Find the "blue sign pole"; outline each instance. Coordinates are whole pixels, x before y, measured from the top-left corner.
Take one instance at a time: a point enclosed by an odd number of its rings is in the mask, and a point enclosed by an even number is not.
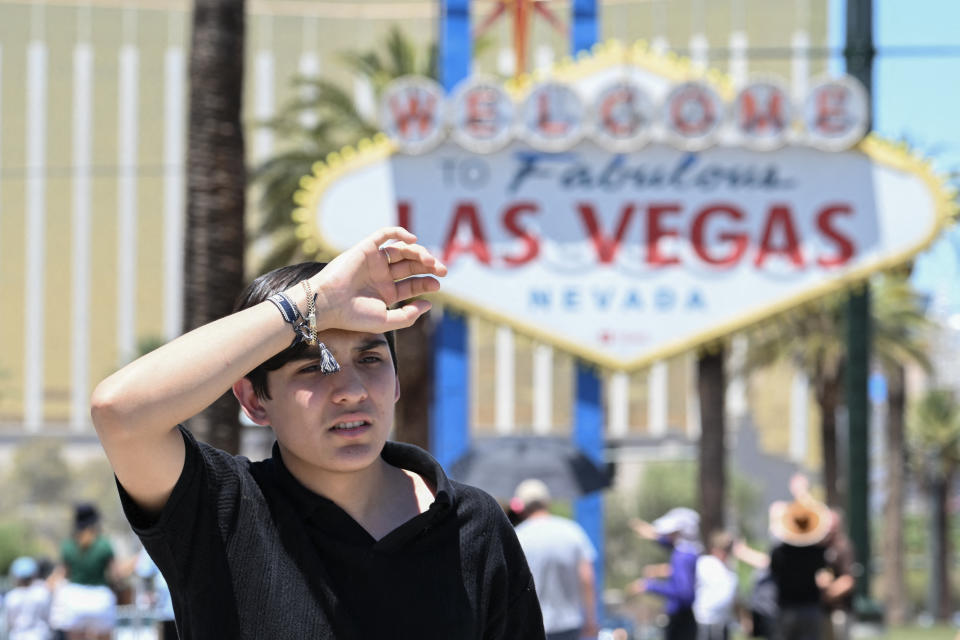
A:
[[[571,32],[571,53],[574,57],[581,51],[588,51],[597,42],[599,37],[598,28],[597,0],[574,0],[572,9]]]
[[[430,433],[431,448],[435,457],[446,469],[465,452],[469,443],[469,387],[466,321],[462,316],[445,313],[436,325],[433,339],[434,375],[434,396],[432,402]],[[439,63],[440,82],[448,92],[470,72],[471,46],[469,11],[469,0],[441,0]]]
[[[440,82],[448,94],[455,85],[468,76],[470,70],[472,41],[470,31],[469,0],[441,0],[439,62]]]
[[[574,440],[583,452],[597,463],[603,465],[604,442],[603,427],[604,420],[601,394],[602,384],[595,370],[578,361],[576,368],[576,391],[573,433]],[[601,596],[604,584],[604,540],[603,501],[601,492],[577,500],[574,505],[575,518],[587,533],[597,550],[598,555],[595,565],[598,622],[602,620],[603,609]],[[572,8],[571,31],[571,54],[575,56],[582,51],[588,51],[599,40],[597,0],[574,0]]]
[[[573,439],[580,449],[598,465],[603,466],[603,450],[604,446],[603,423],[604,419],[601,394],[602,387],[600,379],[595,370],[578,361],[576,368],[576,395],[574,411]],[[599,623],[603,611],[600,597],[603,592],[604,578],[604,533],[602,493],[597,492],[575,500],[574,513],[577,521],[584,529],[598,551],[595,563],[596,591]]]
[[[469,444],[468,414],[468,394],[469,382],[467,360],[467,336],[466,321],[463,316],[447,311],[436,325],[434,336],[434,352],[435,366],[431,443],[434,455],[443,467],[447,468],[465,452]]]

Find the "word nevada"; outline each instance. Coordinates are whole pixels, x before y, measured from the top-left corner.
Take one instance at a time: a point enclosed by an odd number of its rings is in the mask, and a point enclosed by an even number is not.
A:
[[[650,143],[665,143],[685,150],[698,151],[714,145],[740,146],[759,151],[774,150],[786,144],[806,145],[825,151],[843,151],[860,141],[868,127],[868,98],[861,84],[851,76],[830,77],[814,82],[802,100],[795,100],[780,81],[766,77],[743,86],[728,105],[707,81],[693,80],[672,86],[626,69],[623,73],[607,74],[603,82],[589,84],[589,91],[553,80],[534,84],[518,103],[494,80],[473,78],[463,81],[448,97],[435,81],[415,75],[397,79],[385,88],[380,105],[381,128],[404,154],[426,154],[449,137],[466,150],[476,153],[493,153],[518,138],[541,152],[567,151],[585,138],[610,151],[631,153]]]

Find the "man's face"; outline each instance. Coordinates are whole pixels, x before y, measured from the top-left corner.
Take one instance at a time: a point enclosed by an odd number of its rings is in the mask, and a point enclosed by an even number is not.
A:
[[[342,368],[331,376],[320,372],[320,358],[293,361],[267,375],[271,399],[262,402],[277,438],[285,463],[295,473],[300,471],[308,475],[317,471],[336,472],[353,472],[367,468],[378,458],[393,424],[394,405],[399,396],[399,387],[388,345],[383,335],[339,330],[318,333],[318,338],[331,350]]]

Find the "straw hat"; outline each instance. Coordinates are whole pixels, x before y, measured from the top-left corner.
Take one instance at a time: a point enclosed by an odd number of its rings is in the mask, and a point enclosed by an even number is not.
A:
[[[824,503],[814,500],[774,503],[770,510],[770,531],[773,536],[783,542],[796,547],[802,547],[815,545],[823,541],[829,533],[831,522],[830,510]]]

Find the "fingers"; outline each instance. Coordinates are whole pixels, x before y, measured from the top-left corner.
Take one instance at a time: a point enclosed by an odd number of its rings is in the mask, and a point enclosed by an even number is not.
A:
[[[413,275],[428,274],[440,276],[446,275],[447,271],[446,267],[422,245],[400,242],[379,247],[390,268],[391,274],[395,281]]]
[[[440,288],[440,283],[432,277],[415,277],[396,282],[396,286],[397,300],[404,300],[428,293],[437,292]]]
[[[391,240],[408,243],[412,243],[416,242],[416,236],[402,227],[397,226],[393,227],[385,227],[378,230],[367,238],[374,243],[378,247]]]
[[[427,265],[420,262],[409,260],[403,260],[403,261],[391,263],[390,268],[391,280],[398,281],[414,276],[429,275],[441,276],[446,274],[446,268],[438,263],[435,265]]]
[[[413,324],[420,316],[428,311],[432,306],[430,302],[426,300],[419,299],[413,300],[397,309],[389,309],[386,313],[386,323],[389,330],[404,328]]]

